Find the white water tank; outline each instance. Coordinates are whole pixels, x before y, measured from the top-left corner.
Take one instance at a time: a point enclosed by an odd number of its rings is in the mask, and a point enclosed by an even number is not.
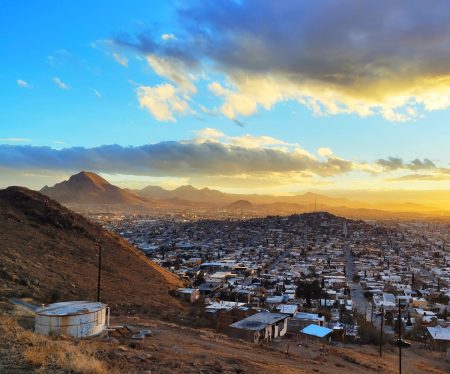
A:
[[[109,323],[109,309],[107,305],[99,302],[79,301],[70,301],[51,304],[42,308],[36,309],[35,326],[35,332],[39,334],[48,335],[62,335],[74,338],[84,338],[98,335],[105,331]]]

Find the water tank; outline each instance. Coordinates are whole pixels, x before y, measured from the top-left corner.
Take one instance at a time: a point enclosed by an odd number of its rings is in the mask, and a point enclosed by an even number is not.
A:
[[[79,301],[70,301],[51,304],[36,310],[35,327],[35,332],[39,334],[48,335],[62,335],[74,338],[84,338],[98,335],[105,331],[109,323],[109,309],[107,305],[99,302]]]

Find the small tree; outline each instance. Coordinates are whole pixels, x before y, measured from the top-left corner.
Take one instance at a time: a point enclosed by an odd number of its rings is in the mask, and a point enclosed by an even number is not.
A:
[[[442,312],[439,316],[438,314],[439,318],[440,318],[446,321],[449,315],[449,313],[446,307],[443,312],[443,314]]]
[[[314,280],[313,282],[299,282],[297,286],[296,292],[296,296],[298,297],[302,297],[306,300],[308,307],[311,307],[311,300],[320,298],[320,297],[322,293],[322,289],[318,280]]]
[[[391,326],[393,325],[394,320],[393,313],[390,311],[386,311],[385,313],[385,317],[386,325]]]
[[[411,317],[410,313],[408,310],[407,317],[407,321],[406,325],[408,326],[412,326]]]
[[[353,316],[346,312],[343,312],[345,313],[341,316],[340,321],[344,326],[344,330],[346,334],[347,333],[350,332],[353,328],[355,324],[355,322]]]
[[[205,282],[204,274],[201,270],[197,275],[193,283],[194,287],[196,287]]]

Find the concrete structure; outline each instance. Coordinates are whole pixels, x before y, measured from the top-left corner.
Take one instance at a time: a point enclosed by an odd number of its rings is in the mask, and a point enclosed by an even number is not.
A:
[[[105,331],[109,323],[109,308],[104,304],[99,302],[79,301],[70,301],[51,304],[45,307],[36,310],[35,325],[35,332],[39,334],[48,335],[62,335],[74,338],[85,338],[98,335]]]
[[[439,326],[435,327],[427,327],[427,330],[430,337],[431,343],[433,348],[442,352],[448,351],[446,350],[450,348],[450,326],[446,328],[440,327],[442,326]]]
[[[333,330],[322,326],[318,326],[314,324],[312,324],[308,326],[301,330],[301,333],[309,336],[312,337],[320,339],[325,339],[329,337],[332,334]]]
[[[319,315],[315,313],[311,313],[299,312],[292,318],[288,319],[288,332],[297,334],[301,330],[305,327],[309,325],[314,324],[319,326],[323,326],[325,322],[325,317]]]
[[[255,342],[256,343],[262,340],[271,340],[285,335],[287,331],[287,321],[288,315],[279,313],[260,312],[230,325],[230,335],[239,338]]]
[[[291,317],[295,317],[296,314],[298,310],[298,306],[296,305],[285,304],[281,304],[276,307],[277,312],[288,315]]]
[[[178,288],[177,291],[178,295],[186,301],[193,303],[199,299],[201,295],[200,296],[200,292],[198,289],[190,288]]]

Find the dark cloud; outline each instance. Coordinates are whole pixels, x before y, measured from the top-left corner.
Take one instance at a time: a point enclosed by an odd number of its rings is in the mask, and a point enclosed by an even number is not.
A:
[[[387,171],[392,171],[400,169],[404,169],[416,171],[421,170],[431,170],[437,168],[435,164],[430,160],[426,158],[422,160],[418,159],[415,159],[409,163],[405,163],[402,158],[390,157],[386,159],[380,159],[376,162]]]
[[[397,82],[405,80],[413,84],[414,78],[425,79],[450,74],[450,3],[445,0],[426,1],[422,0],[393,1],[387,0],[371,1],[349,0],[285,0],[281,1],[263,0],[232,1],[224,0],[203,0],[184,3],[176,10],[181,31],[176,40],[166,43],[161,38],[146,34],[122,36],[115,41],[120,44],[135,48],[144,53],[170,57],[183,61],[192,67],[209,60],[229,74],[240,73],[259,74],[278,73],[294,81],[312,80],[343,87],[359,87],[361,94],[374,95],[366,86],[393,79]]]
[[[351,171],[353,167],[352,162],[332,157],[320,161],[305,153],[296,151],[289,152],[271,148],[248,148],[213,142],[196,143],[192,142],[181,143],[172,141],[133,147],[125,147],[118,145],[106,145],[93,148],[74,147],[58,150],[47,147],[0,145],[0,167],[29,170],[50,170],[67,171],[90,170],[98,172],[151,176],[204,176],[295,172],[323,176],[330,176],[345,173]]]

